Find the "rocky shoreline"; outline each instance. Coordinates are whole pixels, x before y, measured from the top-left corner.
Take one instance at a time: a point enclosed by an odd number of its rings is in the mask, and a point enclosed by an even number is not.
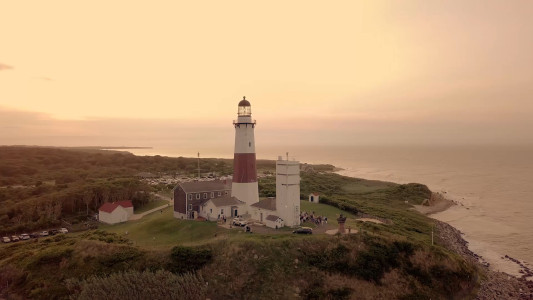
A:
[[[437,240],[447,248],[455,252],[468,261],[478,266],[483,272],[485,276],[481,280],[476,299],[533,299],[533,281],[528,281],[527,278],[533,276],[533,273],[531,269],[516,259],[505,255],[504,259],[508,259],[518,264],[521,268],[522,276],[518,278],[503,272],[498,272],[490,269],[490,264],[485,261],[482,257],[474,253],[468,249],[468,242],[463,239],[460,231],[448,224],[441,221],[435,220],[435,226],[437,233]]]

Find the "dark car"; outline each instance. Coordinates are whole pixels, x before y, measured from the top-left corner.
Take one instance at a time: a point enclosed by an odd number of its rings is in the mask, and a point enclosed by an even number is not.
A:
[[[34,233],[29,234],[30,238],[38,238],[40,236],[38,232],[34,232]]]
[[[299,228],[293,231],[294,234],[312,234],[312,228],[308,227],[302,227],[300,228]]]
[[[49,235],[55,235],[59,233],[59,231],[55,229],[53,229],[49,231]]]

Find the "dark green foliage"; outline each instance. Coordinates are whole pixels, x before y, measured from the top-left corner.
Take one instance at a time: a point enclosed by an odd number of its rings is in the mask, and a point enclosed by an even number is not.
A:
[[[136,261],[143,254],[138,249],[134,248],[125,248],[117,252],[108,255],[104,255],[98,258],[98,262],[103,266],[107,268],[122,269],[127,269],[128,266]]]
[[[46,249],[35,254],[29,258],[28,268],[33,269],[41,268],[45,265],[53,264],[57,265],[64,259],[70,258],[74,250],[72,247],[59,247],[51,249]]]
[[[127,244],[131,244],[131,241],[119,235],[101,230],[93,230],[82,234],[82,237],[91,240],[97,240],[102,241],[108,243]]]
[[[431,197],[431,192],[427,186],[421,184],[413,183],[406,184],[400,185],[390,191],[390,196],[395,198],[401,201],[408,201],[414,204],[422,204],[423,201]]]
[[[409,257],[414,253],[414,246],[410,243],[397,241],[390,243],[376,239],[366,239],[367,249],[359,252],[355,253],[355,259],[353,259],[352,251],[342,244],[337,245],[336,247],[322,253],[309,255],[309,264],[324,270],[358,277],[358,278],[379,283],[384,273],[394,268],[397,268],[402,265],[409,265]]]
[[[261,178],[258,180],[259,190],[259,196],[262,197],[275,197],[276,195],[276,187],[275,176],[268,176],[270,177],[265,177]]]
[[[174,273],[183,273],[198,270],[206,264],[211,262],[213,257],[211,249],[203,247],[202,248],[190,247],[177,246],[171,249],[171,262],[168,269]]]

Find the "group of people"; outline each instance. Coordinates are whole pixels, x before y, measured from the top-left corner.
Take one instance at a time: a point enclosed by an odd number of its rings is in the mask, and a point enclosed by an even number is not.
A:
[[[300,214],[300,222],[301,224],[305,222],[311,222],[317,225],[317,226],[320,225],[327,224],[328,220],[328,218],[324,216],[317,216],[314,211],[311,213],[310,214],[305,211]]]

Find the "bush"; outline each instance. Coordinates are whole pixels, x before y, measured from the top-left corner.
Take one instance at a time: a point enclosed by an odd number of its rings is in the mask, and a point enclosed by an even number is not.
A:
[[[212,253],[211,249],[205,248],[197,248],[189,247],[177,246],[172,249],[171,254],[171,262],[168,269],[174,273],[183,273],[196,270],[201,268],[206,264],[212,262]]]
[[[141,256],[142,254],[140,251],[134,248],[126,248],[121,251],[101,257],[98,260],[100,264],[104,266],[109,268],[114,267],[119,264],[122,265],[126,265],[130,262],[135,262],[137,258]]]
[[[357,253],[355,260],[351,259],[350,250],[345,246],[341,244],[331,250],[309,256],[309,264],[323,270],[353,276],[369,281],[373,281],[379,283],[385,272],[398,267],[403,264],[406,265],[410,264],[409,258],[414,252],[414,246],[410,243],[397,241],[389,244],[382,241],[367,240],[368,249]]]

